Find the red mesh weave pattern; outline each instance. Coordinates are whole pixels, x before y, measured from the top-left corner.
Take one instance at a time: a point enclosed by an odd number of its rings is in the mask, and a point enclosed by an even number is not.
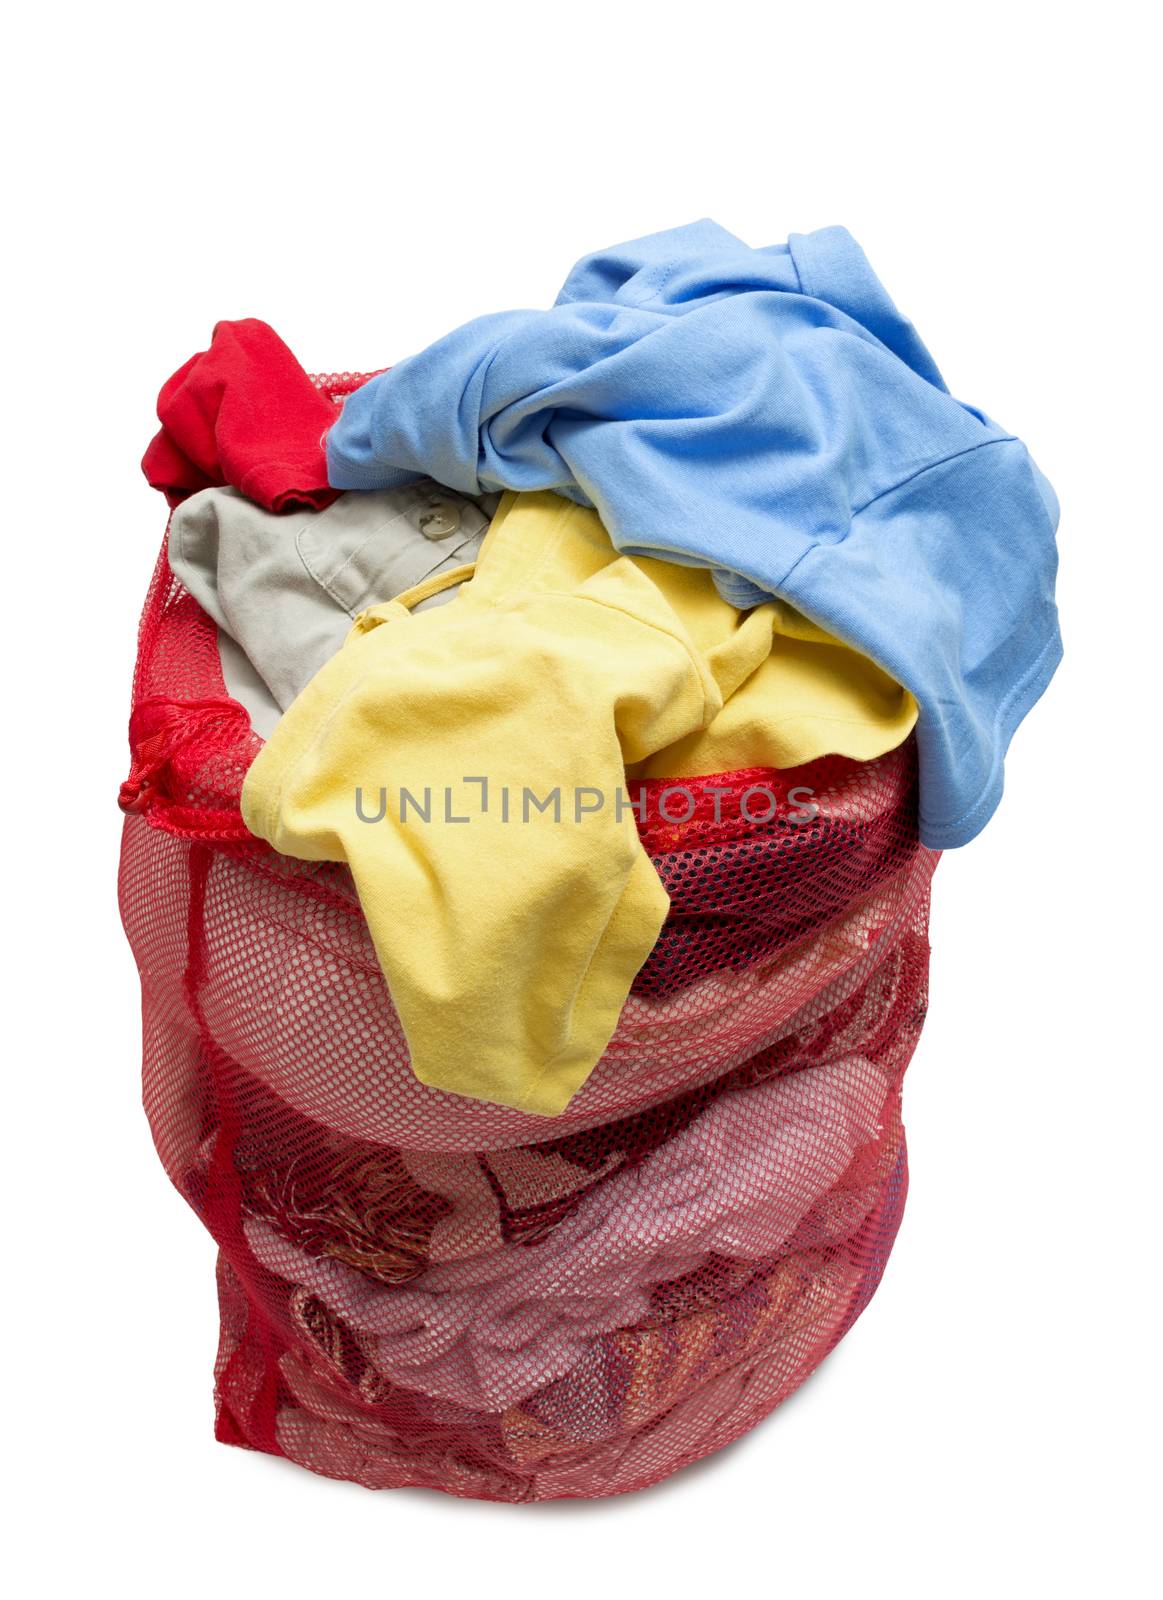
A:
[[[224,688],[213,625],[172,579],[163,552],[146,602],[135,682],[120,889],[122,913],[143,981],[144,1101],[163,1166],[219,1244],[220,1347],[216,1369],[217,1436],[377,1488],[420,1484],[467,1496],[514,1501],[617,1493],[651,1483],[742,1434],[795,1389],[849,1328],[876,1288],[899,1223],[908,1181],[899,1092],[926,1006],[928,894],[936,856],[917,845],[913,745],[866,765],[830,758],[793,773],[745,772],[714,779],[724,793],[681,822],[666,821],[658,784],[646,784],[642,838],[672,899],[671,914],[602,1061],[563,1115],[553,1120],[465,1100],[419,1085],[348,874],[341,867],[285,860],[246,834],[237,805],[244,775],[261,744]],[[746,821],[736,801],[757,784],[775,796],[766,821]],[[337,399],[360,381],[346,374],[317,382]],[[812,789],[815,816],[797,820],[794,789]]]

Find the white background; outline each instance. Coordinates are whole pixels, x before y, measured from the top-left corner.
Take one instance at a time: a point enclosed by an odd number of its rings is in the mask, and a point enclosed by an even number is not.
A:
[[[56,7],[10,27],[3,110],[10,161],[4,485],[6,936],[2,1431],[15,1533],[3,1547],[18,1593],[283,1596],[749,1594],[892,1597],[1157,1595],[1161,983],[1159,979],[1159,271],[1147,108],[1158,90],[1134,6],[1111,2],[1083,16],[1068,5],[505,5]],[[377,1496],[211,1441],[211,1371],[216,1332],[211,1243],[160,1171],[139,1106],[137,978],[117,920],[114,892],[134,629],[165,516],[137,470],[159,383],[227,317],[268,319],[311,371],[381,366],[478,312],[550,302],[573,259],[593,248],[709,214],[755,245],[843,221],[930,345],[953,389],[1023,435],[1060,493],[1064,667],[1014,741],[1002,811],[977,843],[945,859],[935,882],[931,1015],[906,1088],[913,1191],[882,1290],[848,1339],[796,1398],[739,1445],[650,1492],[606,1504],[494,1508],[412,1492]]]

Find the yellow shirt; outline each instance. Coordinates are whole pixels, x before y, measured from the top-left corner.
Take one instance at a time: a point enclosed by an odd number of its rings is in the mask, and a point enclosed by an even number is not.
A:
[[[434,1087],[551,1116],[564,1109],[607,1045],[634,977],[652,948],[668,910],[668,898],[641,844],[624,789],[626,774],[685,777],[749,766],[793,766],[830,752],[868,759],[900,744],[916,720],[913,699],[878,669],[777,601],[740,614],[721,599],[706,571],[617,554],[596,514],[548,493],[505,497],[482,547],[474,575],[447,606],[413,615],[432,583],[360,615],[347,643],[293,702],[248,774],[242,797],[246,825],[284,854],[349,863],[419,1080]]]

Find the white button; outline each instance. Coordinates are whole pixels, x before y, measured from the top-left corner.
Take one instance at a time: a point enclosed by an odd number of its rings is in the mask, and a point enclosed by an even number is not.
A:
[[[461,518],[459,508],[451,501],[435,499],[418,509],[416,516],[416,525],[423,536],[431,541],[439,541],[449,537],[459,529]]]

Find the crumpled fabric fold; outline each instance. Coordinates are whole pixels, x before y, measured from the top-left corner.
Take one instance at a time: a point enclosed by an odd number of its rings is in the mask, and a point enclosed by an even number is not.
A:
[[[229,485],[271,512],[325,507],[337,499],[337,491],[329,486],[322,439],[335,417],[335,406],[313,383],[287,346],[267,324],[252,318],[216,324],[209,349],[193,356],[169,378],[159,393],[157,411],[162,426],[143,456],[142,469],[150,485],[162,491],[171,507],[203,488]]]
[[[1045,688],[1062,654],[1054,598],[1057,498],[1020,441],[978,409],[953,399],[923,343],[879,283],[859,246],[842,227],[791,237],[786,245],[756,250],[706,220],[599,252],[575,266],[551,309],[502,312],[470,322],[380,375],[350,397],[326,442],[330,481],[342,488],[385,488],[425,474],[469,494],[486,489],[552,489],[595,507],[620,551],[712,568],[724,598],[742,609],[778,595],[836,637],[867,655],[917,697],[921,838],[934,849],[964,844],[984,827],[1002,795],[1004,753],[1018,724]]]
[[[286,856],[348,863],[421,1082],[452,1092],[554,1117],[564,1110],[606,1048],[635,978],[651,958],[670,907],[668,895],[639,838],[626,779],[676,751],[676,771],[714,772],[743,749],[758,764],[791,767],[828,752],[873,758],[902,745],[915,723],[916,702],[891,679],[775,602],[741,614],[718,596],[706,573],[617,555],[596,514],[551,494],[507,497],[490,526],[472,579],[438,612],[416,617],[407,595],[358,615],[348,643],[306,684],[247,773],[241,802],[247,826]],[[786,891],[811,815],[778,848],[737,868],[741,883],[763,874]],[[763,932],[751,960],[769,952],[779,933]],[[853,866],[861,853],[856,838],[844,837]],[[715,965],[729,964],[719,939]],[[702,942],[692,919],[684,931]]]
[[[810,1207],[833,1187],[861,1145],[876,1136],[889,1085],[871,1063],[856,1057],[774,1080],[748,1094],[727,1094],[641,1164],[609,1180],[541,1245],[508,1247],[482,1257],[437,1265],[410,1284],[387,1289],[338,1262],[308,1256],[259,1218],[245,1223],[246,1240],[260,1265],[315,1294],[355,1330],[372,1336],[371,1355],[380,1371],[394,1383],[480,1410],[504,1410],[571,1368],[593,1336],[633,1323],[646,1312],[650,1287],[697,1269],[711,1253],[745,1261],[778,1255]]]

